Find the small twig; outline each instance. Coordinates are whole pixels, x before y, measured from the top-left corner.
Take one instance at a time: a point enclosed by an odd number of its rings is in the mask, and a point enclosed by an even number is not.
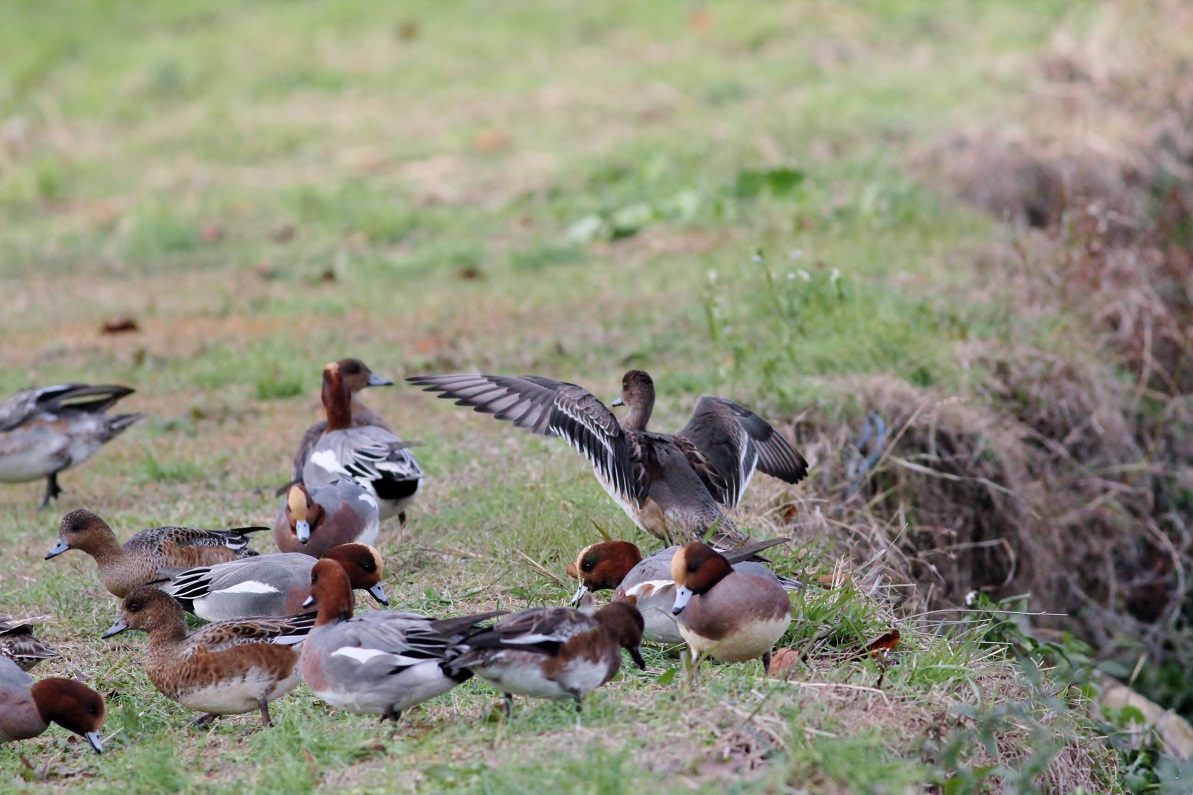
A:
[[[555,582],[566,590],[571,586],[564,580],[530,557],[520,550],[514,550],[520,556],[535,569]]]

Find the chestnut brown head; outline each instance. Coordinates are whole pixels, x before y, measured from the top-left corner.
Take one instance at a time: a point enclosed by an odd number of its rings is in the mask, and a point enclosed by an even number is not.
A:
[[[392,381],[376,374],[361,360],[354,358],[344,358],[336,362],[340,375],[349,391],[353,394],[372,386],[389,386],[394,385]]]
[[[185,636],[186,632],[185,618],[182,607],[172,596],[161,590],[154,583],[138,587],[125,596],[122,602],[120,617],[101,637],[108,638],[127,630],[143,631],[152,635],[158,632],[164,632],[172,635]]]
[[[580,585],[572,601],[573,607],[586,592],[596,593],[605,590],[615,589],[625,577],[642,559],[641,553],[637,546],[629,542],[621,541],[607,541],[591,545],[581,550],[575,562],[567,565],[566,570],[569,575],[579,580]]]
[[[321,558],[336,561],[344,570],[353,589],[365,590],[383,606],[388,606],[389,602],[381,585],[381,580],[384,573],[384,563],[378,551],[370,545],[357,543],[349,543],[335,546],[327,550]]]
[[[100,694],[78,681],[62,678],[46,678],[32,684],[31,695],[43,721],[55,723],[85,738],[97,753],[102,753],[103,749],[100,732],[106,715],[105,701]]]
[[[645,670],[645,663],[641,655],[640,648],[644,630],[644,620],[637,608],[626,602],[617,601],[609,603],[598,610],[594,616],[605,630],[620,646],[628,651],[635,663],[640,669]]]
[[[706,593],[725,577],[732,572],[732,568],[726,559],[708,545],[698,542],[690,542],[679,549],[672,559],[671,566],[672,579],[676,582],[676,600],[672,612],[677,615],[683,610],[693,595]]]

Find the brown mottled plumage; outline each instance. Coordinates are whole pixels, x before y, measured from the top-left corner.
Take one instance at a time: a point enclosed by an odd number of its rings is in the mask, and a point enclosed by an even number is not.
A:
[[[171,596],[151,586],[141,586],[124,598],[120,618],[102,637],[109,637],[129,629],[147,632],[151,638],[144,668],[151,681],[162,694],[186,707],[207,713],[194,721],[196,725],[204,725],[218,715],[243,713],[259,709],[264,726],[271,726],[267,703],[285,694],[302,681],[297,668],[298,653],[292,646],[302,640],[313,624],[314,616],[310,614],[285,618],[263,618],[212,623],[188,635],[183,609]]]
[[[161,527],[142,530],[121,545],[110,527],[103,519],[87,510],[77,510],[65,515],[60,524],[59,542],[44,556],[49,559],[72,549],[78,549],[90,555],[97,563],[104,586],[117,597],[123,597],[138,586],[158,579],[161,569],[186,569],[225,562],[259,554],[248,547],[247,533],[268,529],[264,527],[249,527],[226,530],[209,530],[186,527]]]
[[[44,659],[49,659],[59,656],[57,651],[37,639],[33,634],[33,627],[39,623],[41,619],[13,619],[0,617],[0,657],[6,657],[12,660],[24,670],[28,671]]]

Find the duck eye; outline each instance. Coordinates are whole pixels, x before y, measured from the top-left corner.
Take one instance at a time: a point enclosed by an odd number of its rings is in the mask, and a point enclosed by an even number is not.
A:
[[[693,563],[689,563],[686,568],[686,572],[692,573],[697,572],[698,568],[697,564]]]
[[[376,568],[374,564],[370,561],[363,564],[361,567],[365,572],[373,572]]]

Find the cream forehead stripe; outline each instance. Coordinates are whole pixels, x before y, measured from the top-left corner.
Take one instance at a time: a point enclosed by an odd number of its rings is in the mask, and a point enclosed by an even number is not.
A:
[[[686,549],[680,548],[673,557],[671,563],[671,572],[672,580],[677,583],[682,583],[684,580],[685,571],[687,567],[687,556]]]
[[[291,487],[288,496],[288,506],[290,510],[297,518],[301,519],[305,518],[307,510],[307,503],[306,496],[298,485]]]

